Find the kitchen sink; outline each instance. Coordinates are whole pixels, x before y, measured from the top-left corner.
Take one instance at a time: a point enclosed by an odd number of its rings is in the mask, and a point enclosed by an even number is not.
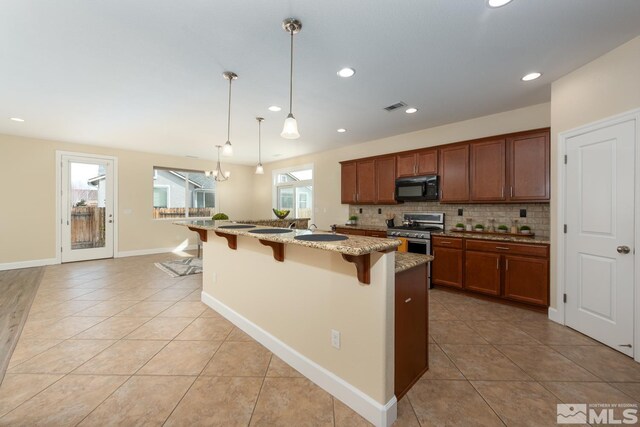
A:
[[[321,242],[328,242],[348,240],[348,237],[344,235],[332,234],[307,234],[305,235],[300,235],[293,238],[296,240],[310,241]]]
[[[228,225],[218,227],[221,229],[247,229],[254,228],[257,226],[255,225],[242,224],[239,224],[235,225]]]
[[[294,230],[289,229],[275,228],[272,228],[268,229],[258,229],[249,231],[250,233],[261,234],[279,234],[290,233]]]

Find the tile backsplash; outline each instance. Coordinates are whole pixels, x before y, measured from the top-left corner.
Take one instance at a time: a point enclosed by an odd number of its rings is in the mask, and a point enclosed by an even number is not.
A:
[[[391,213],[395,214],[395,225],[401,224],[403,212],[445,212],[445,225],[448,230],[460,222],[466,224],[467,219],[472,218],[472,225],[481,224],[488,228],[490,219],[495,219],[495,227],[502,224],[506,225],[510,228],[513,220],[518,220],[518,226],[528,225],[538,237],[550,237],[550,209],[548,203],[512,204],[441,204],[437,202],[409,202],[404,204],[394,205],[349,205],[349,215],[358,215],[358,224],[384,226],[386,214]],[[520,218],[520,209],[526,209],[526,218]],[[458,216],[458,209],[463,209],[463,216]]]

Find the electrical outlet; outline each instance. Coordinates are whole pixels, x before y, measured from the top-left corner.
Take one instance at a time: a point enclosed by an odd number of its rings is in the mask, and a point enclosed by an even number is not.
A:
[[[361,214],[363,213],[363,209],[361,207],[359,210],[360,215]]]
[[[211,279],[212,283],[216,283],[217,281],[217,275],[214,271],[212,274],[211,272]]]
[[[331,329],[331,344],[334,348],[339,349],[340,349],[341,343],[341,336],[339,331]]]
[[[463,210],[464,209],[460,208],[458,210],[458,216],[463,216]]]
[[[382,213],[382,209],[380,208],[378,208],[378,214],[381,214]]]
[[[525,209],[520,209],[520,214],[519,214],[521,218],[526,218],[527,216],[527,210]]]

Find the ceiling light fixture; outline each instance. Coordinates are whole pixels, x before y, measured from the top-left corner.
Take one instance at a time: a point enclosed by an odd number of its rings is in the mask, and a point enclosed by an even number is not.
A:
[[[15,117],[11,117],[10,120],[17,122],[24,122],[25,120],[21,118]]]
[[[273,105],[269,107],[268,106],[268,110],[273,112],[277,112],[281,111],[282,108],[278,106]]]
[[[351,77],[355,74],[355,70],[353,68],[345,67],[347,68],[343,68],[337,72],[337,75],[343,78],[347,78]]]
[[[224,78],[229,81],[228,107],[228,112],[227,135],[227,140],[223,147],[222,154],[225,156],[233,156],[233,148],[230,141],[230,127],[231,105],[231,89],[232,81],[238,78],[237,74],[226,70],[223,74]]]
[[[409,108],[408,108],[404,111],[408,114],[412,114],[417,112],[418,110],[417,108],[411,107]]]
[[[340,128],[336,130],[338,131],[336,132],[341,133],[345,133],[347,130],[344,128]]]
[[[255,117],[258,122],[258,126],[259,132],[258,132],[259,154],[259,161],[257,166],[256,167],[255,174],[260,175],[264,174],[264,170],[263,166],[261,162],[261,124],[263,120],[264,122],[264,118],[260,117]]]
[[[487,6],[491,8],[498,8],[506,5],[512,1],[513,0],[487,0]]]
[[[283,21],[282,25],[283,29],[289,33],[291,38],[290,49],[290,111],[284,123],[283,129],[281,136],[288,139],[296,139],[300,137],[296,120],[292,113],[292,102],[293,80],[293,44],[294,34],[296,34],[300,31],[302,26],[301,22],[293,18],[288,18]]]
[[[220,151],[223,147],[220,145],[216,145],[217,151],[217,160],[216,169],[207,174],[206,176],[213,175],[215,181],[222,182],[228,180],[231,174],[231,171],[223,171],[221,167],[220,158]]]
[[[521,78],[522,81],[529,81],[534,80],[540,77],[542,74],[538,72],[533,72],[526,75]]]

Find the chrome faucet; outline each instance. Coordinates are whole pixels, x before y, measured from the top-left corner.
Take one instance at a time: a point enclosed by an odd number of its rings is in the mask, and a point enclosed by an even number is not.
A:
[[[296,225],[296,223],[295,222],[291,222],[288,227],[290,229],[294,229]]]
[[[317,228],[318,227],[314,224],[310,224],[308,228],[309,231],[313,230],[312,229],[313,226],[316,230]]]

